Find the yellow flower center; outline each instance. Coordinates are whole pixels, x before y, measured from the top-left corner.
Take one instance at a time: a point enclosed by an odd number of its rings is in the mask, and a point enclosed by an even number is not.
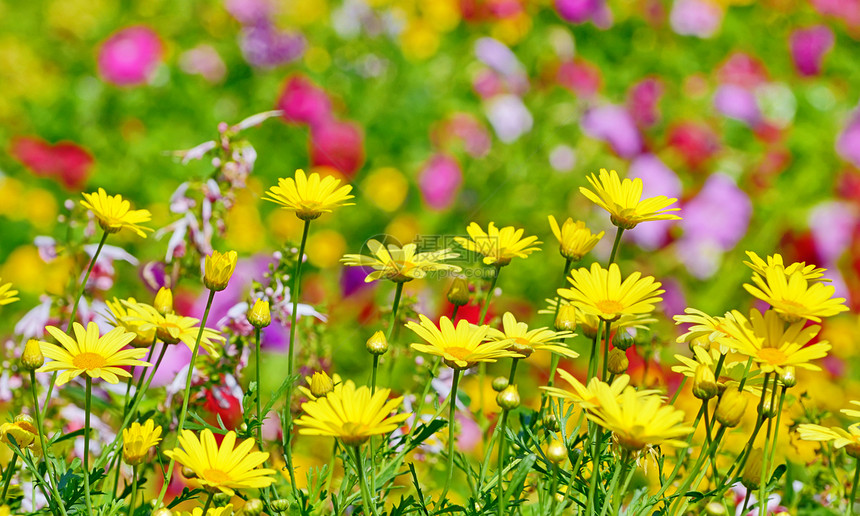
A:
[[[208,469],[203,472],[202,477],[206,480],[213,483],[218,484],[226,484],[231,482],[232,480],[229,474],[217,469]]]
[[[472,354],[472,351],[466,348],[460,347],[449,347],[445,348],[445,352],[459,360],[463,360],[465,361],[468,356]]]
[[[620,301],[609,299],[601,300],[595,303],[595,305],[599,310],[605,314],[615,314],[619,312],[624,309],[624,305]]]
[[[758,353],[758,357],[762,360],[772,365],[779,365],[783,364],[787,360],[787,356],[784,352],[777,348],[762,348]]]
[[[106,362],[105,357],[99,354],[90,352],[85,352],[75,356],[72,363],[76,368],[88,370],[103,368]]]

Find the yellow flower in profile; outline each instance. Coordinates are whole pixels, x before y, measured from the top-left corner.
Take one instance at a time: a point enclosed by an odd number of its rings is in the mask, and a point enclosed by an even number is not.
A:
[[[717,346],[723,355],[736,348],[736,342],[725,332],[725,325],[732,317],[731,313],[727,313],[723,316],[711,316],[700,310],[688,307],[683,315],[677,315],[673,317],[677,325],[684,324],[690,324],[686,332],[676,338],[677,343],[689,343],[694,340],[705,341],[711,346]]]
[[[473,222],[466,228],[470,239],[462,237],[455,237],[455,241],[468,250],[484,256],[483,262],[489,265],[504,266],[509,264],[514,257],[525,258],[534,251],[541,250],[537,247],[529,247],[536,244],[540,244],[536,236],[523,237],[524,230],[509,226],[499,229],[495,227],[494,223],[490,222],[486,233],[477,223]]]
[[[80,201],[81,205],[88,209],[98,220],[100,226],[107,233],[115,233],[124,228],[128,228],[140,236],[146,238],[144,231],[153,231],[139,224],[150,221],[151,213],[146,209],[132,210],[129,201],[123,199],[121,195],[108,196],[103,188],[99,188],[97,192],[91,193],[83,193],[84,201]]]
[[[294,178],[280,178],[278,186],[271,187],[264,199],[279,204],[285,209],[293,211],[299,219],[307,221],[318,218],[322,213],[330,212],[335,208],[354,204],[344,202],[354,197],[349,194],[352,188],[350,185],[340,186],[341,180],[328,176],[322,179],[319,173],[311,173],[308,177],[303,170],[297,169]]]
[[[430,319],[423,315],[419,315],[420,324],[413,321],[406,323],[406,327],[410,329],[427,342],[425,343],[412,343],[411,347],[421,352],[436,356],[442,357],[444,363],[453,369],[461,370],[470,368],[479,362],[494,362],[498,359],[507,357],[516,358],[524,358],[521,354],[508,350],[511,341],[503,340],[484,343],[490,330],[488,326],[479,326],[472,324],[465,320],[459,320],[456,328],[448,317],[444,316],[440,318],[440,324],[438,328]]]
[[[111,323],[116,327],[122,327],[127,331],[135,334],[135,338],[131,344],[135,347],[148,347],[152,345],[156,337],[156,331],[154,327],[142,328],[143,323],[142,316],[134,307],[138,304],[134,297],[121,301],[115,297],[113,300],[106,300],[105,302],[110,312]]]
[[[173,313],[161,314],[153,306],[143,303],[134,303],[131,299],[123,302],[128,309],[126,320],[138,325],[138,331],[147,332],[153,331],[160,340],[167,344],[174,344],[181,342],[193,351],[199,330],[199,319],[183,316]],[[204,328],[199,345],[214,357],[220,356],[220,347],[227,341],[218,331],[208,328]]]
[[[580,260],[583,256],[592,250],[604,235],[603,231],[597,234],[593,234],[590,229],[586,227],[585,222],[579,221],[574,222],[572,218],[567,218],[560,229],[555,218],[551,214],[548,218],[553,233],[560,245],[560,254],[567,259],[575,262]]]
[[[752,269],[755,273],[765,277],[768,269],[777,269],[782,271],[787,276],[791,276],[794,272],[801,271],[805,280],[812,281],[823,281],[828,282],[832,280],[821,277],[827,269],[817,267],[813,264],[808,265],[804,262],[795,262],[786,267],[783,258],[780,254],[775,254],[771,256],[767,256],[766,262],[754,252],[750,251],[746,251],[747,256],[750,258],[750,262],[744,261],[743,263]]]
[[[32,418],[27,415],[18,415],[12,423],[3,423],[0,427],[0,441],[12,448],[12,440],[9,438],[12,437],[19,448],[24,449],[30,449],[35,455],[40,456],[42,451],[38,430]]]
[[[813,370],[820,370],[821,368],[809,362],[826,356],[831,347],[825,340],[807,345],[819,332],[821,326],[815,325],[805,327],[805,320],[791,324],[786,328],[784,321],[771,309],[763,315],[758,310],[752,309],[749,320],[736,310],[732,311],[733,320],[726,326],[727,333],[738,342],[738,352],[753,358],[761,370],[766,373],[775,371],[779,374],[783,373],[787,365]]]
[[[846,448],[847,453],[852,457],[860,459],[860,423],[855,423],[846,430],[838,427],[831,427],[829,428],[814,424],[802,424],[798,426],[797,430],[802,440],[822,442],[832,442],[835,449]]]
[[[145,459],[150,449],[158,444],[161,440],[162,427],[154,424],[153,420],[149,419],[142,425],[138,422],[133,422],[130,428],[123,429],[123,459],[126,464],[134,466],[141,464]]]
[[[461,268],[453,264],[440,263],[444,260],[460,256],[449,249],[418,253],[416,244],[410,243],[400,247],[389,243],[387,247],[378,241],[372,239],[366,243],[373,256],[368,256],[357,254],[347,254],[340,261],[346,265],[351,266],[368,266],[374,269],[365,279],[365,283],[380,279],[385,279],[397,283],[402,283],[425,277],[428,272],[442,271],[459,272]]]
[[[693,347],[694,358],[690,358],[676,353],[675,358],[681,364],[672,366],[672,371],[683,375],[694,380],[702,365],[706,366],[716,376],[716,366],[721,354],[719,349],[715,348],[708,350],[698,347]],[[730,386],[737,390],[746,368],[745,363],[724,359],[719,375],[715,379],[718,390],[722,392]],[[760,397],[763,377],[756,372],[747,372],[747,379],[744,386],[744,390]]]
[[[647,446],[667,445],[677,447],[686,447],[687,443],[679,438],[688,436],[694,429],[685,422],[685,413],[664,402],[661,396],[657,394],[642,395],[632,387],[627,387],[620,396],[616,396],[607,389],[597,390],[598,407],[586,412],[586,417],[606,429],[612,432],[620,445],[628,450],[637,451]]]
[[[585,313],[595,316],[605,321],[613,321],[625,314],[648,314],[654,310],[654,304],[662,300],[659,296],[665,291],[660,289],[661,283],[655,281],[652,276],[642,277],[638,271],[633,273],[622,282],[619,266],[613,262],[607,270],[597,263],[593,263],[590,269],[582,268],[571,271],[568,280],[573,287],[569,289],[558,289],[558,294]]]
[[[390,389],[377,389],[373,395],[367,386],[357,388],[352,381],[348,380],[335,386],[333,391],[323,397],[304,403],[301,408],[305,413],[295,423],[303,427],[299,432],[304,435],[314,435],[331,436],[341,440],[346,446],[359,446],[372,436],[386,434],[393,431],[411,415],[406,413],[391,415],[401,404],[403,397],[388,400]]]
[[[232,250],[224,253],[214,250],[213,253],[205,257],[204,285],[208,288],[215,291],[220,291],[225,289],[235,269],[237,261],[237,252]]]
[[[586,386],[565,370],[557,369],[558,374],[571,386],[572,391],[567,390],[556,387],[543,386],[539,388],[544,391],[550,396],[576,403],[586,410],[591,410],[599,407],[604,396],[600,396],[599,392],[607,392],[609,396],[618,397],[629,386],[630,377],[625,374],[620,375],[610,384],[593,377]],[[646,391],[650,393],[655,391]]]
[[[756,286],[744,283],[744,288],[753,296],[766,302],[787,322],[792,323],[805,319],[821,323],[821,317],[829,317],[849,309],[844,304],[845,298],[833,298],[835,287],[817,281],[810,285],[802,270],[796,270],[788,277],[781,269],[773,268],[768,268],[764,277],[755,273],[752,278]]]
[[[59,342],[60,346],[46,342],[40,342],[43,355],[53,360],[40,368],[37,372],[61,371],[56,380],[56,385],[62,385],[84,373],[93,378],[101,378],[112,384],[118,383],[118,376],[127,377],[132,376],[122,366],[141,366],[148,367],[153,364],[139,360],[148,353],[146,349],[138,348],[122,349],[135,339],[136,335],[121,328],[115,328],[103,336],[99,336],[99,329],[96,323],[90,322],[86,329],[76,321],[73,325],[74,338],[54,326],[47,326],[46,330]]]
[[[236,440],[236,433],[232,431],[226,433],[219,448],[212,432],[208,429],[203,429],[199,440],[191,430],[184,430],[179,438],[181,448],[165,451],[165,455],[193,471],[197,480],[204,488],[218,490],[231,496],[235,495],[234,489],[256,489],[268,487],[274,482],[274,470],[265,468],[255,469],[266,461],[270,455],[266,452],[251,451],[255,445],[254,438],[246,439],[234,448]]]
[[[502,319],[503,331],[491,328],[488,333],[490,341],[509,341],[508,349],[522,355],[527,358],[535,351],[545,350],[569,358],[575,358],[580,355],[564,345],[559,341],[576,335],[568,331],[555,332],[544,327],[530,330],[526,322],[518,322],[512,313],[506,312]]]
[[[663,196],[641,199],[643,187],[642,179],[637,178],[632,180],[625,178],[622,182],[615,170],[608,172],[604,169],[600,169],[599,179],[593,174],[587,178],[594,191],[588,189],[584,187],[579,188],[580,192],[597,205],[609,212],[613,224],[623,229],[632,229],[641,222],[660,220],[680,220],[681,217],[666,212],[679,211],[681,208],[667,208],[677,200]]]
[[[2,279],[0,279],[0,306],[7,305],[19,300],[16,296],[19,291],[11,289],[12,285],[11,283],[2,284]]]

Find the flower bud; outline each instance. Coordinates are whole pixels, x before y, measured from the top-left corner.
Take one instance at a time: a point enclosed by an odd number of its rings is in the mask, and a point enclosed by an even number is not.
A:
[[[378,356],[385,354],[389,348],[388,342],[384,334],[381,330],[374,333],[366,342],[366,348],[369,353],[373,355]]]
[[[749,453],[746,464],[741,477],[741,482],[747,489],[754,490],[760,488],[763,462],[763,451],[759,448],[754,448]]]
[[[700,364],[697,368],[695,374],[692,391],[695,397],[702,400],[707,400],[717,395],[719,390],[714,373],[707,364]]]
[[[757,406],[757,411],[762,417],[767,419],[771,419],[776,416],[776,407],[774,407],[772,397],[767,395],[766,392],[763,401]]]
[[[635,340],[633,336],[624,329],[617,331],[615,337],[611,340],[615,348],[625,351],[631,347],[635,344]]]
[[[217,507],[225,507],[229,503],[232,498],[232,496],[228,494],[223,492],[219,492],[214,495],[212,499],[213,504]]]
[[[780,376],[780,380],[786,388],[794,387],[797,383],[796,370],[794,366],[786,366],[783,372]]]
[[[494,391],[499,392],[503,391],[504,389],[508,387],[509,383],[508,378],[503,376],[500,376],[493,379],[492,383],[492,387]]]
[[[576,308],[572,305],[561,305],[558,310],[554,325],[556,331],[574,331],[576,328]]]
[[[553,432],[558,432],[560,429],[560,423],[557,416],[554,414],[549,413],[545,413],[543,417],[543,424],[546,430]]]
[[[548,445],[545,452],[548,460],[557,465],[562,463],[567,457],[567,449],[565,445],[558,440],[553,440]]]
[[[333,381],[329,375],[324,371],[315,372],[311,378],[310,387],[311,394],[316,398],[323,397],[333,390],[334,386]]]
[[[171,289],[165,287],[161,287],[155,296],[154,307],[160,314],[165,315],[173,312],[173,295]]]
[[[499,392],[496,398],[497,404],[504,410],[513,410],[520,406],[520,396],[516,385],[508,385],[505,389]]]
[[[447,294],[447,298],[450,303],[458,307],[463,306],[469,303],[470,292],[468,282],[462,278],[456,278],[452,284]]]
[[[212,254],[205,257],[204,270],[204,285],[209,289],[215,291],[220,291],[225,289],[235,269],[238,256],[236,251],[229,251],[225,253],[221,253],[215,249]]]
[[[243,507],[242,514],[250,516],[258,516],[262,514],[264,506],[262,501],[257,498],[247,500]]]
[[[725,507],[721,504],[717,502],[710,502],[705,507],[705,514],[708,516],[726,516],[727,514]]]
[[[183,467],[181,472],[183,477],[187,479],[192,479],[197,478],[195,471],[190,468],[186,467]]]
[[[610,351],[607,362],[608,370],[610,373],[618,375],[624,373],[627,369],[629,365],[629,361],[624,351],[617,348]]]
[[[39,368],[44,364],[44,357],[42,353],[39,341],[30,338],[25,346],[21,358],[21,363],[24,368],[29,371],[34,371]]]
[[[285,499],[277,499],[270,502],[270,506],[274,511],[281,512],[286,512],[289,508],[289,501]]]
[[[740,391],[733,389],[729,389],[723,394],[718,403],[715,415],[718,422],[727,427],[734,427],[738,425],[746,410],[748,403],[747,397]]]
[[[247,315],[248,322],[253,326],[258,329],[266,327],[271,323],[271,315],[268,300],[257,299]]]

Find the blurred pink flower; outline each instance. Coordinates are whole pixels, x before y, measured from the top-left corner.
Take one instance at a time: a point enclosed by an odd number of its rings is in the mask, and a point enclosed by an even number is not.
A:
[[[133,26],[121,30],[115,33],[104,42],[99,50],[98,59],[99,72],[104,80],[119,86],[133,86],[145,83],[150,79],[161,59],[163,52],[163,46],[157,34],[147,26]]]
[[[282,90],[277,103],[277,108],[283,111],[283,117],[286,121],[301,124],[318,125],[331,118],[331,103],[328,96],[324,90],[316,85],[309,78],[299,75],[295,75],[288,78]]]
[[[210,83],[218,83],[226,76],[226,66],[217,51],[211,45],[205,44],[201,44],[183,53],[180,57],[180,66],[184,72],[201,76]]]
[[[720,82],[726,84],[732,84],[752,89],[769,81],[765,65],[756,57],[743,52],[735,52],[722,63],[717,71],[717,77]]]
[[[854,231],[859,219],[857,206],[848,202],[831,200],[822,202],[813,208],[809,215],[809,225],[817,254],[821,257],[822,265],[828,267],[833,267],[844,252],[851,245]]]
[[[455,200],[463,179],[459,163],[452,157],[445,154],[436,154],[428,160],[418,174],[418,181],[423,200],[433,210],[443,210],[451,206]]]
[[[749,90],[740,86],[731,84],[724,84],[718,87],[714,97],[714,106],[717,111],[727,117],[741,121],[752,127],[757,126],[761,121],[762,115],[757,103],[755,95]]]
[[[600,68],[587,61],[580,59],[575,59],[561,64],[556,73],[556,79],[560,85],[570,90],[579,96],[587,98],[594,96],[601,88],[602,80]]]
[[[855,167],[860,167],[860,106],[852,112],[846,125],[838,137],[836,144],[837,153],[845,160],[851,162]]]
[[[309,145],[311,162],[313,166],[326,166],[334,168],[344,174],[349,179],[360,169],[365,160],[364,145],[364,136],[360,127],[356,123],[328,120],[322,123],[312,126]]]
[[[591,109],[584,114],[581,121],[582,130],[589,136],[609,143],[617,154],[623,158],[632,158],[641,152],[643,148],[643,141],[633,118],[627,110],[617,105],[608,104],[603,106]]]
[[[643,179],[643,197],[651,197],[659,195],[664,195],[671,198],[680,198],[682,193],[682,184],[676,173],[665,165],[659,158],[652,154],[643,154],[632,160],[627,177]],[[678,221],[652,221],[645,224],[641,224],[633,231],[628,232],[630,238],[641,247],[648,250],[653,250],[661,247],[669,242],[669,229],[676,225]]]
[[[814,76],[820,73],[824,56],[833,48],[835,38],[832,30],[824,25],[817,25],[806,29],[799,29],[793,32],[790,37],[790,49],[794,64],[800,74],[806,76]]]
[[[10,154],[16,159],[39,176],[52,178],[60,181],[67,189],[76,190],[82,188],[86,182],[94,162],[93,158],[87,150],[73,142],[62,142],[51,144],[36,136],[21,136],[13,138],[10,148]]]
[[[246,25],[240,33],[240,46],[243,56],[248,63],[255,67],[264,68],[272,68],[288,63],[297,59],[305,52],[306,40],[300,32],[280,29],[270,21],[264,20],[252,25]]]
[[[447,150],[457,142],[461,142],[463,150],[473,158],[480,158],[485,156],[489,153],[491,146],[491,135],[482,123],[474,116],[468,113],[457,112],[434,128],[431,134],[431,141],[443,150]]]
[[[555,0],[555,7],[560,17],[566,21],[579,24],[591,21],[597,26],[604,29],[610,27],[612,23],[612,14],[606,4],[605,0]]]
[[[708,38],[716,34],[722,22],[723,12],[719,5],[707,0],[674,0],[670,14],[670,25],[675,32],[681,35]]]
[[[668,145],[677,151],[684,159],[688,168],[697,169],[707,162],[720,148],[719,138],[709,126],[689,121],[682,121],[670,129],[667,141]]]
[[[225,9],[238,21],[244,25],[250,25],[267,19],[275,14],[275,4],[270,0],[225,0]]]
[[[663,94],[663,84],[658,78],[646,78],[633,85],[628,92],[627,101],[627,108],[639,127],[645,128],[653,126],[660,118],[660,113],[658,104]]]
[[[822,14],[832,16],[843,20],[848,25],[852,27],[856,27],[860,26],[860,0],[812,0],[813,6]]]

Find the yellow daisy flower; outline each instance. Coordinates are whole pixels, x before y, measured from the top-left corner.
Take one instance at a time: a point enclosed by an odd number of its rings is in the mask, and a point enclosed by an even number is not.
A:
[[[525,258],[534,251],[541,250],[537,247],[529,247],[535,244],[540,244],[536,236],[523,237],[524,230],[509,226],[499,229],[495,227],[494,223],[490,222],[486,233],[477,223],[473,222],[467,228],[469,239],[462,237],[455,237],[455,241],[468,250],[484,256],[483,262],[489,265],[504,266],[509,264],[514,257]]]
[[[341,440],[346,446],[358,446],[374,435],[388,434],[398,428],[411,415],[407,413],[391,415],[401,404],[403,397],[388,400],[390,389],[377,389],[373,395],[367,386],[357,388],[352,381],[348,380],[335,386],[333,391],[324,397],[303,404],[302,409],[305,413],[295,423],[303,427],[299,432],[304,435],[316,435],[331,436]]]
[[[154,331],[159,339],[166,344],[175,344],[182,341],[189,349],[193,350],[199,331],[199,319],[183,316],[173,313],[161,314],[153,306],[139,302],[135,303],[130,301],[122,301],[129,310],[127,320],[139,325],[139,331],[145,332]],[[220,349],[227,340],[218,331],[205,327],[201,337],[200,346],[215,357],[220,356]]]
[[[805,319],[821,323],[821,317],[829,317],[848,310],[844,298],[833,298],[835,287],[818,282],[810,284],[801,270],[796,270],[788,277],[781,269],[773,268],[768,268],[764,277],[755,273],[752,278],[756,286],[744,283],[744,288],[753,296],[771,305],[775,311],[781,315],[786,322],[792,323]]]
[[[832,442],[834,447],[838,449],[844,447],[849,455],[860,460],[860,423],[855,423],[846,430],[838,427],[831,427],[829,428],[813,424],[802,424],[798,426],[797,430],[802,440],[822,442]]]
[[[153,420],[149,419],[142,425],[138,422],[133,422],[130,428],[123,429],[123,459],[126,464],[134,466],[143,463],[150,449],[158,444],[161,440],[162,427],[154,424]]]
[[[2,284],[2,279],[0,279],[0,306],[7,305],[19,300],[16,296],[19,292],[16,290],[11,290],[12,283]]]
[[[678,199],[659,196],[641,200],[643,185],[642,180],[638,178],[632,180],[625,178],[622,182],[615,170],[608,172],[601,168],[599,179],[593,174],[587,178],[594,191],[584,187],[579,188],[580,192],[597,205],[610,213],[612,223],[623,229],[633,229],[638,223],[657,220],[680,220],[681,217],[666,212],[679,211],[681,208],[667,208]]]
[[[0,424],[0,442],[1,442],[12,448],[12,443],[9,437],[12,437],[19,448],[24,449],[30,449],[36,456],[41,456],[42,450],[38,430],[32,418],[27,415],[18,415],[13,422]]]
[[[660,289],[661,283],[655,281],[652,276],[642,277],[638,271],[633,273],[622,282],[619,266],[613,262],[607,270],[597,263],[593,263],[590,269],[582,268],[571,271],[568,279],[573,288],[567,289],[563,288],[558,290],[558,294],[586,313],[600,318],[605,321],[613,321],[625,314],[648,314],[654,310],[654,304],[662,300],[659,296],[665,291]]]
[[[40,342],[41,350],[44,356],[53,360],[40,368],[37,372],[61,371],[57,378],[56,385],[62,385],[85,372],[91,378],[101,378],[112,384],[118,383],[118,376],[127,377],[132,375],[121,366],[141,366],[148,367],[153,364],[139,360],[148,353],[146,349],[138,348],[122,349],[135,339],[136,334],[127,332],[122,328],[117,328],[100,337],[98,327],[93,321],[85,328],[76,321],[73,325],[74,338],[54,326],[49,326],[45,329],[59,342],[60,346],[46,342]]]
[[[712,373],[716,374],[716,366],[721,354],[719,350],[714,348],[707,350],[700,347],[693,348],[694,357],[690,358],[676,353],[675,358],[681,364],[672,366],[671,370],[692,379],[696,378],[700,365],[704,365],[709,368]],[[745,372],[745,363],[727,359],[722,364],[719,376],[715,378],[720,393],[727,388],[732,386],[736,391]],[[763,377],[757,372],[749,372],[743,389],[756,396],[760,396]]]
[[[269,487],[274,481],[275,470],[263,468],[255,469],[267,460],[269,456],[268,452],[251,451],[255,445],[254,439],[246,439],[234,448],[236,440],[236,432],[230,431],[225,435],[219,448],[212,432],[208,429],[203,429],[199,440],[191,430],[184,430],[179,438],[181,448],[165,451],[166,456],[177,461],[194,472],[197,481],[205,488],[218,490],[231,496],[235,495],[234,489],[256,489]]]
[[[860,410],[850,409],[843,409],[839,412],[841,412],[847,416],[853,418],[860,418]],[[851,404],[860,407],[860,401],[853,400],[848,402]]]
[[[583,312],[580,308],[574,307],[576,324],[583,336],[592,339],[596,337],[598,328],[602,323],[601,319],[595,315]],[[612,322],[612,327],[617,330],[624,328],[647,330],[649,324],[655,323],[657,320],[645,314],[622,314],[620,318]],[[557,304],[555,299],[544,299],[547,303],[547,308],[538,311],[539,314],[545,314],[552,315],[556,313],[556,306]],[[570,301],[563,298],[560,299],[562,306],[570,305]]]
[[[444,363],[453,369],[461,370],[470,368],[479,362],[494,362],[498,359],[507,357],[523,359],[523,355],[514,352],[507,349],[510,345],[510,341],[504,340],[484,343],[490,328],[486,325],[478,326],[463,320],[458,321],[456,328],[448,317],[442,316],[439,329],[430,319],[423,315],[419,315],[420,324],[413,321],[406,323],[406,327],[410,329],[428,343],[412,343],[411,347],[421,352],[442,357]]]
[[[232,516],[234,512],[232,503],[222,507],[211,507],[207,509],[205,516]],[[203,508],[196,507],[191,512],[185,511],[178,512],[178,516],[203,516]]]
[[[580,260],[583,256],[592,250],[604,235],[603,231],[597,234],[593,234],[583,221],[578,221],[574,222],[572,218],[567,218],[560,229],[555,218],[551,214],[548,218],[553,233],[560,245],[560,254],[567,259],[575,262]]]
[[[365,282],[369,282],[379,279],[385,279],[398,283],[408,282],[413,279],[425,277],[428,272],[441,271],[458,272],[462,269],[456,265],[440,263],[444,260],[460,256],[449,249],[418,253],[416,244],[412,243],[407,244],[401,248],[395,245],[386,246],[376,240],[369,240],[367,245],[373,256],[368,256],[357,254],[347,254],[340,261],[346,265],[353,266],[369,266],[376,269],[365,278]]]
[[[140,327],[143,325],[142,316],[131,306],[138,304],[134,297],[121,301],[115,297],[112,301],[107,299],[105,302],[110,312],[109,318],[115,327],[122,327],[127,331],[136,335],[135,339],[130,343],[135,347],[148,347],[153,344],[156,336],[155,328],[151,327],[145,330]]]
[[[666,445],[677,447],[686,447],[687,443],[677,438],[688,436],[694,429],[685,422],[685,413],[665,403],[661,396],[655,394],[643,395],[631,387],[627,387],[620,396],[615,396],[609,391],[605,389],[597,391],[599,405],[591,411],[586,412],[586,417],[613,433],[619,444],[628,450],[637,451],[647,446]]]
[[[527,358],[535,351],[545,350],[569,358],[577,358],[579,354],[565,346],[560,340],[576,336],[571,332],[567,331],[555,332],[544,327],[530,330],[526,322],[518,322],[512,313],[506,312],[502,319],[503,331],[491,328],[488,333],[490,341],[505,341],[509,343],[508,350],[518,353]]]
[[[215,291],[220,291],[225,289],[235,269],[237,261],[237,252],[232,250],[224,253],[214,250],[212,254],[205,257],[204,270],[204,285],[208,288]]]
[[[733,320],[729,321],[726,327],[727,334],[738,341],[738,352],[753,358],[763,372],[767,373],[775,371],[779,374],[783,374],[785,366],[793,366],[813,370],[820,370],[821,368],[809,362],[826,356],[831,347],[825,340],[806,346],[819,332],[821,326],[815,325],[804,327],[805,320],[790,324],[786,329],[784,321],[771,309],[763,315],[758,310],[752,309],[749,320],[736,310],[732,311]]]
[[[629,376],[625,374],[620,375],[610,384],[593,377],[589,382],[587,386],[583,385],[579,380],[565,370],[559,369],[556,371],[571,387],[572,391],[567,390],[556,387],[543,386],[539,388],[544,391],[550,396],[576,403],[586,410],[592,410],[600,407],[602,397],[598,393],[606,391],[612,396],[620,396],[624,389],[628,387],[630,380]]]
[[[689,343],[697,339],[700,341],[705,340],[711,346],[717,346],[721,354],[725,354],[736,348],[736,344],[732,338],[727,335],[724,326],[732,316],[731,313],[726,313],[724,317],[716,316],[711,316],[700,310],[689,307],[685,309],[685,315],[677,315],[673,317],[677,325],[684,324],[689,324],[691,325],[684,334],[677,337],[676,342],[681,343]]]
[[[294,178],[280,178],[278,186],[271,187],[264,199],[279,204],[285,209],[293,211],[299,219],[307,221],[318,218],[322,213],[330,212],[335,208],[354,204],[344,202],[354,197],[349,194],[352,188],[350,185],[340,186],[341,180],[328,176],[322,179],[319,173],[312,173],[308,177],[303,170],[297,169]]]
[[[781,269],[788,277],[798,271],[802,272],[804,278],[809,281],[823,281],[828,282],[832,280],[822,277],[824,273],[827,269],[817,267],[813,264],[808,265],[804,262],[795,262],[786,267],[783,258],[780,254],[775,254],[767,257],[766,261],[761,258],[754,252],[750,251],[746,251],[747,256],[750,258],[750,262],[744,261],[743,263],[752,269],[755,273],[765,277],[768,269]]]
[[[103,188],[99,188],[97,192],[91,193],[83,193],[84,201],[80,201],[81,205],[88,209],[97,218],[102,229],[107,233],[115,233],[124,228],[128,228],[140,236],[146,238],[144,231],[153,231],[139,224],[150,221],[151,213],[146,209],[132,210],[129,201],[123,199],[121,195],[108,196]]]

